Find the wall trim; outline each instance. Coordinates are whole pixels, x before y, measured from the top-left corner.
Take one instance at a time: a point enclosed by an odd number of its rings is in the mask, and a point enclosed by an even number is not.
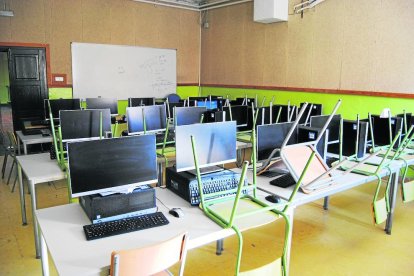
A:
[[[180,86],[197,86],[198,88],[199,84],[197,83],[177,83],[177,87]]]
[[[410,99],[414,99],[414,92],[407,93],[393,92],[380,92],[368,91],[350,90],[330,89],[308,88],[286,87],[269,86],[247,85],[234,85],[212,84],[201,84],[201,87],[229,88],[255,89],[262,90],[278,90],[296,92],[306,92],[326,94],[331,94],[354,95],[371,96],[378,97],[401,98]]]
[[[35,43],[30,43],[10,42],[0,42],[0,47],[22,47],[41,48],[45,48],[46,62],[46,66],[47,88],[51,87],[52,80],[51,75],[51,70],[50,61],[51,63],[50,54],[50,48],[49,44]]]

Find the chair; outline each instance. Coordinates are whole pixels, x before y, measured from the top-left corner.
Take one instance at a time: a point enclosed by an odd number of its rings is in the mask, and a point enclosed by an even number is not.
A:
[[[7,182],[9,185],[11,176],[11,175],[15,164],[17,167],[17,158],[16,160],[17,152],[17,148],[18,148],[16,136],[15,136],[14,132],[11,131],[7,131],[8,140],[10,141],[10,157],[12,157],[13,161],[9,174]],[[17,173],[16,171],[16,176],[13,184],[12,191],[13,193],[14,191],[17,180]]]
[[[5,134],[3,130],[0,130],[0,134],[1,144],[4,150],[4,156],[2,168],[2,179],[4,179],[5,171],[6,169],[8,156],[12,155],[13,149],[7,135]]]
[[[176,263],[181,262],[179,273],[180,276],[183,275],[186,258],[188,235],[187,233],[182,233],[177,236],[157,244],[135,249],[115,251],[111,254],[110,276],[114,276],[123,275],[121,276],[154,275],[154,274],[161,275],[172,275],[167,269]]]

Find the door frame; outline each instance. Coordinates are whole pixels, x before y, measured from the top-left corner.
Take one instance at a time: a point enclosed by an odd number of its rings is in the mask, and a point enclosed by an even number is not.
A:
[[[4,42],[0,42],[0,48],[16,47],[35,48],[43,48],[45,49],[46,69],[46,83],[47,85],[46,90],[48,90],[48,88],[52,86],[52,81],[50,63],[50,48],[49,44],[35,43],[26,43]]]

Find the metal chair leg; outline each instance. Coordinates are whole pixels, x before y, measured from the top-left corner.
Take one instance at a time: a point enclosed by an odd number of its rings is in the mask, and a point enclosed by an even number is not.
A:
[[[14,192],[18,177],[18,173],[16,171],[16,174],[13,185],[11,193],[12,192],[13,193]]]
[[[7,159],[9,154],[6,152],[3,160],[2,171],[2,179],[4,179],[5,172],[7,163]]]
[[[16,160],[13,160],[12,166],[10,170],[7,182],[7,186],[9,184],[11,176],[14,166],[16,162]]]

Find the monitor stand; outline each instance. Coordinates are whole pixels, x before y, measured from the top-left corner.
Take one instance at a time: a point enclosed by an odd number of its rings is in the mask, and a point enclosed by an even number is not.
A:
[[[200,169],[200,174],[202,175],[207,174],[224,170],[224,168],[219,166],[209,166],[211,167],[201,168]],[[194,175],[197,175],[196,170],[191,170],[187,172]]]

